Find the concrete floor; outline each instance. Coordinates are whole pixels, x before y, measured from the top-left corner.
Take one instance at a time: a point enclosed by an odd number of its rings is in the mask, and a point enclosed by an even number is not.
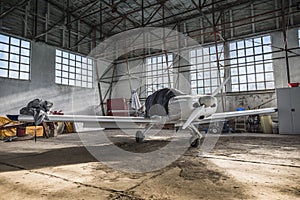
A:
[[[188,149],[174,162],[160,169],[153,171],[141,173],[134,173],[121,171],[100,162],[91,155],[83,145],[78,134],[68,134],[49,139],[39,138],[36,142],[32,140],[24,141],[0,143],[0,199],[115,199],[201,199],[300,199],[300,136],[253,134],[222,134],[212,152],[199,157],[199,149]],[[136,144],[133,136],[120,137],[121,132],[109,130],[105,132],[114,144],[127,152],[134,152],[136,156],[140,153],[153,152],[168,145],[170,139],[162,137],[155,137],[140,144]],[[149,160],[144,160],[142,155],[137,163],[149,166]],[[107,153],[106,145],[98,145],[98,150]],[[157,154],[156,158],[150,160],[154,164],[162,154]]]

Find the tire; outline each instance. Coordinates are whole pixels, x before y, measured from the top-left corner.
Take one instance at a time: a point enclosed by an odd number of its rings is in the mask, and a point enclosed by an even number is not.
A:
[[[137,131],[136,134],[136,142],[138,143],[142,143],[145,137],[142,131]]]
[[[199,138],[195,139],[195,140],[191,142],[191,147],[196,148],[198,147],[200,143],[200,139]]]

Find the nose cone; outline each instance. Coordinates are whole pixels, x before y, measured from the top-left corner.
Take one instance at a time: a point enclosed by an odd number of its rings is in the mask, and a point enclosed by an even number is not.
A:
[[[203,105],[206,107],[216,107],[217,105],[217,99],[215,97],[211,96],[204,96],[199,98],[199,102],[200,106],[204,106]]]

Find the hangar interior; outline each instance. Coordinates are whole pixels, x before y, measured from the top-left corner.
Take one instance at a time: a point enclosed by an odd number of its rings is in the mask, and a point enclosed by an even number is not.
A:
[[[82,0],[2,0],[0,4],[0,76],[1,94],[0,115],[17,115],[22,107],[32,100],[37,98],[53,102],[53,110],[66,114],[99,115],[108,115],[108,100],[125,98],[124,110],[120,111],[121,115],[132,116],[138,111],[131,107],[133,90],[136,92],[143,105],[148,95],[162,88],[175,88],[187,94],[197,94],[210,95],[226,80],[224,87],[216,96],[218,101],[217,112],[235,111],[239,109],[251,110],[259,108],[280,107],[285,114],[280,118],[277,113],[271,115],[271,132],[288,135],[248,135],[240,137],[224,136],[212,155],[207,156],[200,163],[188,155],[198,154],[197,150],[190,150],[173,164],[162,170],[136,175],[120,172],[95,164],[95,160],[87,150],[75,148],[82,136],[63,136],[57,140],[24,141],[26,148],[21,144],[2,143],[3,150],[0,154],[4,161],[0,161],[0,180],[8,184],[16,180],[24,185],[33,180],[52,178],[47,184],[41,184],[35,194],[24,195],[20,188],[13,192],[3,187],[8,200],[16,192],[18,198],[68,199],[58,187],[43,189],[57,183],[60,187],[67,183],[66,190],[78,188],[70,197],[78,198],[80,193],[88,199],[95,199],[97,195],[101,199],[210,199],[223,197],[227,199],[298,199],[300,194],[299,177],[300,162],[299,157],[299,121],[300,115],[295,98],[299,98],[300,66],[300,0]],[[115,142],[126,151],[138,152],[146,146],[150,152],[167,144],[158,139],[156,144],[149,143],[141,144]],[[99,170],[107,175],[95,175],[102,182],[96,186],[87,174],[83,174],[79,169]],[[177,178],[160,188],[158,183],[177,177],[178,169],[184,180]],[[208,192],[202,188],[198,190],[199,183],[217,192]],[[114,142],[120,132],[109,130]],[[15,176],[29,176],[23,182]],[[190,189],[195,196],[190,195],[185,185],[191,185]],[[249,178],[240,174],[245,170],[249,172]],[[27,162],[21,149],[31,158]],[[262,166],[266,168],[260,174],[256,170]],[[78,163],[78,168],[64,168]],[[47,160],[40,155],[44,153],[50,156]],[[51,159],[57,159],[57,163],[49,164]],[[246,149],[260,148],[257,152]],[[29,175],[23,174],[23,170],[30,171]],[[63,170],[69,170],[67,175],[63,175]],[[71,178],[78,173],[78,180]],[[265,182],[261,181],[262,177],[267,177]],[[226,148],[230,150],[226,158]],[[283,183],[282,178],[290,181]],[[71,149],[75,153],[69,156]],[[59,151],[63,156],[56,156]],[[64,156],[71,157],[66,161]],[[294,99],[291,91],[295,91]],[[53,150],[52,141],[56,146]],[[275,174],[272,180],[271,172]]]

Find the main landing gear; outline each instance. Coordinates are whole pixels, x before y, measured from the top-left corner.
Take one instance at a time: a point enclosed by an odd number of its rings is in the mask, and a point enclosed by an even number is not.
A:
[[[191,132],[192,136],[190,140],[190,146],[194,148],[196,148],[198,147],[200,143],[200,139],[203,137],[201,133],[198,130],[193,124],[190,124],[188,127],[188,128]],[[136,134],[135,138],[137,143],[142,143],[144,141],[145,137],[145,136],[149,130],[153,127],[153,125],[149,125],[144,132],[142,131],[137,131]],[[181,127],[176,127],[176,132],[179,132],[181,129]]]

